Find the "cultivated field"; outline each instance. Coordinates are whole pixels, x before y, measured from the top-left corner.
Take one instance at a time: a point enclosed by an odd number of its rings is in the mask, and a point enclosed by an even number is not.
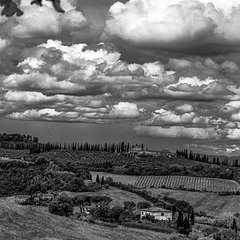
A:
[[[236,192],[240,190],[240,185],[234,181],[221,179],[205,178],[196,177],[182,176],[142,176],[138,177],[134,185],[135,187],[139,188],[143,188],[152,187],[161,188],[163,187],[177,189],[181,188],[187,190],[205,191],[210,192]]]

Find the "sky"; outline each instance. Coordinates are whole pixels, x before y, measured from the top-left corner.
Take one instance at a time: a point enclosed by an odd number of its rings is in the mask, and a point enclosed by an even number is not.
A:
[[[15,0],[24,13],[21,17],[0,17],[0,132],[15,133],[22,133],[38,136],[40,141],[65,142],[119,142],[142,143],[150,149],[167,149],[172,150],[186,148],[198,152],[219,155],[240,155],[240,22],[240,0],[131,0],[127,1],[103,0],[65,0],[60,2],[66,13],[57,13],[53,8],[50,1],[43,1],[43,7],[30,4],[30,0]]]

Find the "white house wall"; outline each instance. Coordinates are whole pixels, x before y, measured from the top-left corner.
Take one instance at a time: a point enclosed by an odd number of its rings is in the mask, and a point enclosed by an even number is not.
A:
[[[172,220],[172,213],[170,212],[149,212],[141,211],[141,219],[143,216],[150,215],[155,217],[155,219],[160,220]],[[164,214],[163,216],[161,215]]]

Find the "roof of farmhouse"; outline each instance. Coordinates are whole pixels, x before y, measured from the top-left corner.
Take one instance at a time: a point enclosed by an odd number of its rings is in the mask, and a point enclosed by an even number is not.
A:
[[[165,209],[157,207],[150,207],[152,208],[141,209],[141,211],[150,212],[167,212],[172,213],[172,211]]]

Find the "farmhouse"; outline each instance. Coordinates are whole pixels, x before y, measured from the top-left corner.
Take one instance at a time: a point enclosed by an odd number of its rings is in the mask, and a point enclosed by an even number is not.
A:
[[[150,215],[155,217],[155,219],[160,220],[171,220],[173,219],[173,215],[172,211],[166,209],[155,207],[151,207],[153,208],[141,209],[140,216],[141,218],[147,215]]]
[[[135,147],[131,149],[128,153],[130,155],[135,156],[156,157],[162,156],[165,157],[171,157],[175,156],[175,154],[171,152],[167,149],[159,150],[147,150],[149,149],[144,150],[143,148],[139,147]]]

